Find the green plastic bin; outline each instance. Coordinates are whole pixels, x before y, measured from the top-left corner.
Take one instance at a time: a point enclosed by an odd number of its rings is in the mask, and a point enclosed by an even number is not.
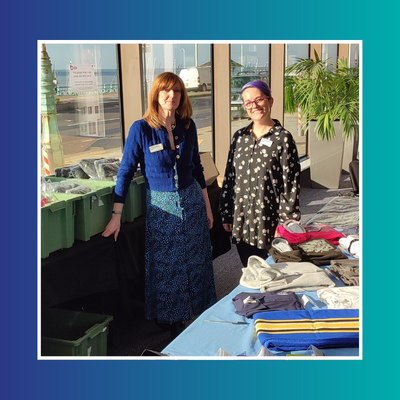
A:
[[[140,216],[145,214],[146,210],[146,192],[145,181],[144,177],[141,175],[134,178],[131,182],[127,196],[124,204],[123,211],[121,218],[121,223],[128,222],[132,222],[136,218]]]
[[[93,190],[87,194],[81,195],[81,200],[76,204],[75,225],[75,239],[78,240],[87,241],[94,235],[103,232],[110,220],[112,213],[113,206],[114,188],[113,182],[109,182],[109,184]]]
[[[113,202],[115,181],[101,181],[85,179],[67,178],[50,176],[45,178],[53,182],[67,181],[72,180],[80,184],[89,186],[92,190],[85,194],[79,195],[80,197],[76,204],[74,231],[74,236],[75,240],[88,241],[93,236],[99,233],[103,232],[110,219],[113,206]],[[75,195],[65,193],[64,196],[71,197]]]
[[[71,179],[80,183],[89,185],[93,189],[88,194],[80,195],[80,201],[76,203],[75,223],[74,234],[75,240],[87,241],[94,235],[103,232],[105,228],[111,219],[114,202],[114,197],[116,182],[110,181],[90,180],[49,176],[45,178],[54,182],[58,182]],[[132,222],[136,218],[146,213],[146,191],[144,176],[140,175],[132,179],[124,206],[121,218],[121,222]],[[68,197],[73,195],[64,194]]]
[[[109,329],[109,323],[113,320],[113,316],[107,315],[73,311],[61,309],[48,308],[42,311],[41,320],[41,356],[107,356],[107,340]]]
[[[76,195],[56,194],[57,201],[52,202],[47,204],[41,208],[41,258],[46,258],[53,252],[60,249],[72,247],[75,239],[75,221],[76,205],[80,198],[80,195]]]

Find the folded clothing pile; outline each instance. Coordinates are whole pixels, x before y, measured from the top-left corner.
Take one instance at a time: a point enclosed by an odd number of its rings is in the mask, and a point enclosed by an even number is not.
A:
[[[287,240],[282,238],[275,238],[269,251],[275,263],[286,262],[310,262],[318,266],[329,265],[331,260],[348,259],[345,255],[328,241],[324,239],[313,239],[298,243],[287,248],[284,247],[284,243],[280,242]],[[279,241],[277,245],[274,244]]]
[[[115,181],[120,165],[120,160],[116,158],[93,158],[91,159],[81,159],[76,165],[66,166],[55,168],[55,176],[58,177],[82,179],[109,180]]]
[[[350,347],[359,347],[359,310],[352,309],[338,310],[334,309],[298,310],[263,312],[254,314],[255,327],[258,338],[261,344],[268,349],[279,351],[288,351],[305,350],[311,345],[321,348]]]
[[[236,314],[251,318],[256,312],[287,310],[299,310],[304,308],[297,296],[294,292],[285,292],[278,291],[274,292],[255,293],[247,292],[242,292],[236,295],[232,300],[236,309]]]
[[[348,259],[346,260],[339,260],[331,261],[330,271],[338,278],[343,281],[346,285],[353,286],[359,286],[359,259]]]
[[[346,236],[335,229],[331,226],[327,225],[307,225],[303,227],[299,224],[296,230],[294,227],[296,226],[293,222],[292,224],[284,224],[278,226],[276,232],[282,237],[288,240],[289,244],[291,245],[303,242],[308,240],[321,238],[326,240],[335,245],[339,245],[339,238],[345,238]]]
[[[339,247],[342,248],[351,255],[357,258],[359,258],[361,252],[361,248],[360,239],[358,234],[351,234],[353,235],[349,235],[345,238],[341,238],[339,241]]]
[[[107,175],[107,178],[111,177],[117,174],[120,164],[119,160],[115,158],[102,158],[98,159],[84,159],[80,160],[78,164],[91,179],[110,180],[114,179],[105,179],[104,170],[104,164],[118,163],[118,169],[112,173]],[[102,168],[100,169],[100,165]]]
[[[266,260],[254,255],[249,257],[247,267],[242,269],[242,274],[240,281],[240,285],[253,289],[260,289],[261,292],[268,292],[282,290],[294,292],[312,291],[328,287],[334,287],[335,283],[328,277],[324,270],[309,262],[297,262],[277,263],[270,266]]]
[[[339,287],[322,289],[317,291],[318,298],[327,305],[329,309],[359,309],[359,286],[346,286],[344,287]]]
[[[70,178],[83,179],[90,179],[90,176],[78,165],[70,165],[72,166],[67,166],[56,168],[55,169],[55,176],[58,177]]]

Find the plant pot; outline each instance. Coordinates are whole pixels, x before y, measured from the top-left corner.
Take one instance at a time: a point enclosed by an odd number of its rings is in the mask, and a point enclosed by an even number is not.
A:
[[[354,136],[350,139],[345,141],[344,144],[343,160],[342,169],[346,171],[346,172],[350,172],[349,166],[351,162],[359,158],[358,151],[359,144],[358,139],[358,127],[354,133]]]
[[[310,121],[309,126],[310,162],[310,176],[312,183],[312,187],[317,188],[323,188],[338,189],[339,187],[342,170],[344,145],[341,126],[339,121],[334,121],[335,130],[336,134],[335,138],[328,141],[325,138],[323,141],[316,136],[315,131],[316,121]]]

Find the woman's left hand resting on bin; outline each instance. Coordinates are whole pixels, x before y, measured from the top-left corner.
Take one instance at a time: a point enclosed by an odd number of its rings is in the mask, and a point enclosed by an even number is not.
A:
[[[110,237],[108,236],[114,235],[114,240],[117,241],[117,238],[120,231],[121,223],[121,216],[123,216],[119,213],[122,213],[123,205],[122,203],[115,203],[114,206],[113,211],[117,213],[112,213],[112,217],[102,234],[103,237]]]

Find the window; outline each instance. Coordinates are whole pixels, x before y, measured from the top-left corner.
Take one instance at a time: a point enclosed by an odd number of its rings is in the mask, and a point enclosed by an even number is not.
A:
[[[306,135],[300,126],[299,121],[301,117],[301,110],[299,109],[297,113],[291,114],[285,112],[284,117],[283,126],[292,134],[297,146],[299,157],[303,157],[307,155],[307,139]],[[302,58],[306,59],[309,58],[309,45],[305,43],[289,43],[285,45],[285,67],[292,65],[296,62],[298,58]]]
[[[349,56],[350,67],[360,67],[359,62],[359,44],[351,44],[350,43]]]
[[[119,93],[119,80],[117,70],[116,44],[63,44],[46,44],[46,51],[50,60],[42,60],[41,105],[42,117],[44,108],[48,110],[46,103],[56,102],[56,112],[50,113],[49,119],[42,120],[42,151],[46,152],[50,145],[50,154],[57,154],[54,165],[50,169],[54,172],[53,168],[77,164],[81,159],[96,158],[116,158],[121,159],[122,153],[121,146],[122,142]],[[49,87],[49,82],[43,82],[43,68],[51,75],[54,94],[54,100],[45,92]],[[50,138],[55,138],[49,144],[47,128],[51,131]],[[44,163],[42,169],[42,175],[46,175]],[[50,126],[43,127],[43,121]]]
[[[212,76],[211,45],[203,43],[173,43],[161,44],[152,43],[148,44],[143,44],[143,62],[145,97],[145,104],[147,109],[147,97],[156,76],[163,72],[172,72],[180,76],[184,83],[193,108],[193,119],[196,125],[201,152],[209,152],[213,155],[214,150],[213,146],[212,117],[213,119],[212,104]]]
[[[326,60],[333,64],[337,67],[338,49],[338,44],[324,43],[322,45],[322,54],[321,58],[322,60]],[[328,69],[332,70],[331,68]]]
[[[230,67],[231,78],[231,137],[239,129],[249,124],[247,112],[242,106],[241,89],[247,83],[254,80],[262,80],[269,84],[270,77],[269,64],[270,44],[250,44],[236,43],[230,45],[231,51],[231,69]]]

